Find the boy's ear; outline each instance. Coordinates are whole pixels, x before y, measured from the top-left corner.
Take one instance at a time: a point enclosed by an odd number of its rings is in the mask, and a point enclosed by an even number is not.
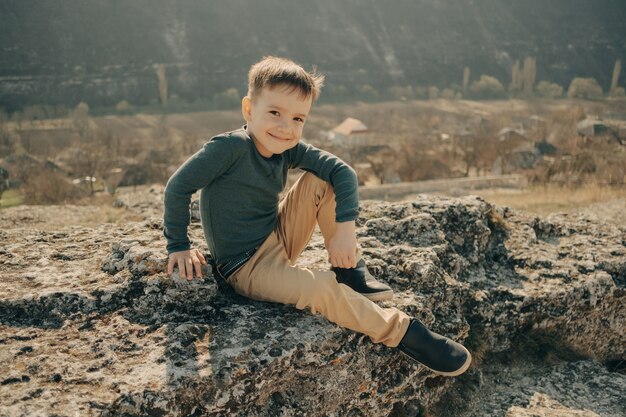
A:
[[[242,112],[243,118],[247,121],[245,122],[249,122],[251,121],[252,101],[249,96],[245,96],[242,100]]]

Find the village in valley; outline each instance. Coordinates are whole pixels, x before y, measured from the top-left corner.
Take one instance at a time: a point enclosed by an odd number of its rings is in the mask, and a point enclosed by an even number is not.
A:
[[[431,100],[393,100],[377,103],[323,104],[315,108],[305,131],[304,140],[338,155],[356,169],[364,198],[393,199],[424,192],[458,195],[482,189],[521,189],[529,186],[549,184],[564,187],[582,187],[586,185],[608,187],[623,186],[625,180],[626,136],[626,103],[622,100],[548,100],[539,98],[483,101],[449,100],[440,98]],[[2,121],[3,157],[0,161],[2,180],[2,207],[18,203],[53,204],[87,199],[95,195],[114,195],[120,187],[136,187],[163,184],[179,164],[213,135],[244,124],[238,110],[157,114],[117,114],[91,116],[88,105],[82,103],[66,117],[20,117]]]

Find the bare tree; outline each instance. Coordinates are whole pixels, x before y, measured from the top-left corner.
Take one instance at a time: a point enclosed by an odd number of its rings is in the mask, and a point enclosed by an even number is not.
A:
[[[616,95],[616,91],[618,87],[618,83],[621,71],[621,60],[616,60],[613,71],[612,78],[610,93],[612,97]]]
[[[1,202],[4,191],[8,189],[9,179],[9,172],[5,169],[1,167],[0,168],[0,202]],[[2,204],[0,204],[0,209],[2,206]]]
[[[520,66],[519,60],[516,60],[514,65],[512,67],[512,79],[511,83],[509,87],[509,91],[514,92],[518,92],[522,90],[523,82],[522,72]]]
[[[159,94],[162,107],[165,114],[168,100],[168,83],[166,75],[165,66],[164,64],[158,64],[156,67],[156,71],[158,79]]]
[[[71,113],[71,118],[72,124],[77,133],[78,133],[79,137],[84,138],[88,136],[89,132],[92,128],[92,124],[89,115],[89,107],[87,103],[81,101]]]
[[[477,152],[476,147],[476,135],[463,135],[457,139],[456,144],[461,152],[462,160],[464,164],[465,169],[464,176],[467,177],[472,167],[476,167]]]
[[[366,155],[365,160],[369,163],[374,174],[380,181],[381,185],[389,182],[389,177],[393,175],[394,166],[397,165],[397,155],[391,148],[386,147],[376,153]]]
[[[19,145],[19,138],[14,132],[10,131],[6,123],[4,113],[0,113],[0,158],[3,158],[12,154],[18,149]]]
[[[94,193],[94,185],[97,177],[105,177],[110,170],[115,166],[118,155],[115,151],[119,151],[119,142],[110,130],[92,126],[80,136],[78,141],[74,146],[72,155],[68,163],[74,176],[87,184],[90,195]]]
[[[462,82],[463,93],[466,94],[469,83],[470,75],[470,69],[469,67],[465,67],[463,73],[463,84]]]
[[[529,56],[524,60],[523,73],[523,80],[524,78],[523,89],[524,93],[528,96],[532,96],[536,77],[536,59]]]

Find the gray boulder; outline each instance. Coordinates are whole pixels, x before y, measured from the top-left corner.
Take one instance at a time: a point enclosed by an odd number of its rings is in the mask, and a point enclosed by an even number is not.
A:
[[[442,378],[392,350],[294,307],[253,301],[237,295],[205,268],[203,279],[190,281],[168,276],[159,213],[159,190],[151,189],[144,201],[136,196],[121,205],[147,215],[145,220],[121,225],[68,226],[45,232],[32,220],[42,215],[35,206],[5,210],[0,221],[0,368],[0,415],[13,416],[145,416],[506,416],[553,415],[590,416],[623,416],[625,335],[626,230],[618,225],[600,222],[584,216],[556,215],[543,219],[492,205],[476,197],[454,199],[424,195],[403,203],[364,202],[358,228],[362,251],[375,276],[395,288],[395,298],[387,303],[421,319],[435,330],[466,344],[474,354],[474,365],[460,378]],[[321,236],[315,234],[300,263],[307,267],[328,269]],[[193,223],[189,232],[197,247],[205,251],[200,224]]]

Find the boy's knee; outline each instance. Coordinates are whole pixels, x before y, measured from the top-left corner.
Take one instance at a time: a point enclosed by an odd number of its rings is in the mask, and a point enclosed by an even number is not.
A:
[[[334,198],[334,191],[330,183],[321,179],[315,175],[309,172],[303,174],[299,181],[300,181],[299,186],[306,190],[310,190],[318,199],[330,198]]]
[[[302,176],[300,180],[303,184],[314,187],[330,187],[330,183],[321,179],[314,174],[309,172],[305,172]]]

